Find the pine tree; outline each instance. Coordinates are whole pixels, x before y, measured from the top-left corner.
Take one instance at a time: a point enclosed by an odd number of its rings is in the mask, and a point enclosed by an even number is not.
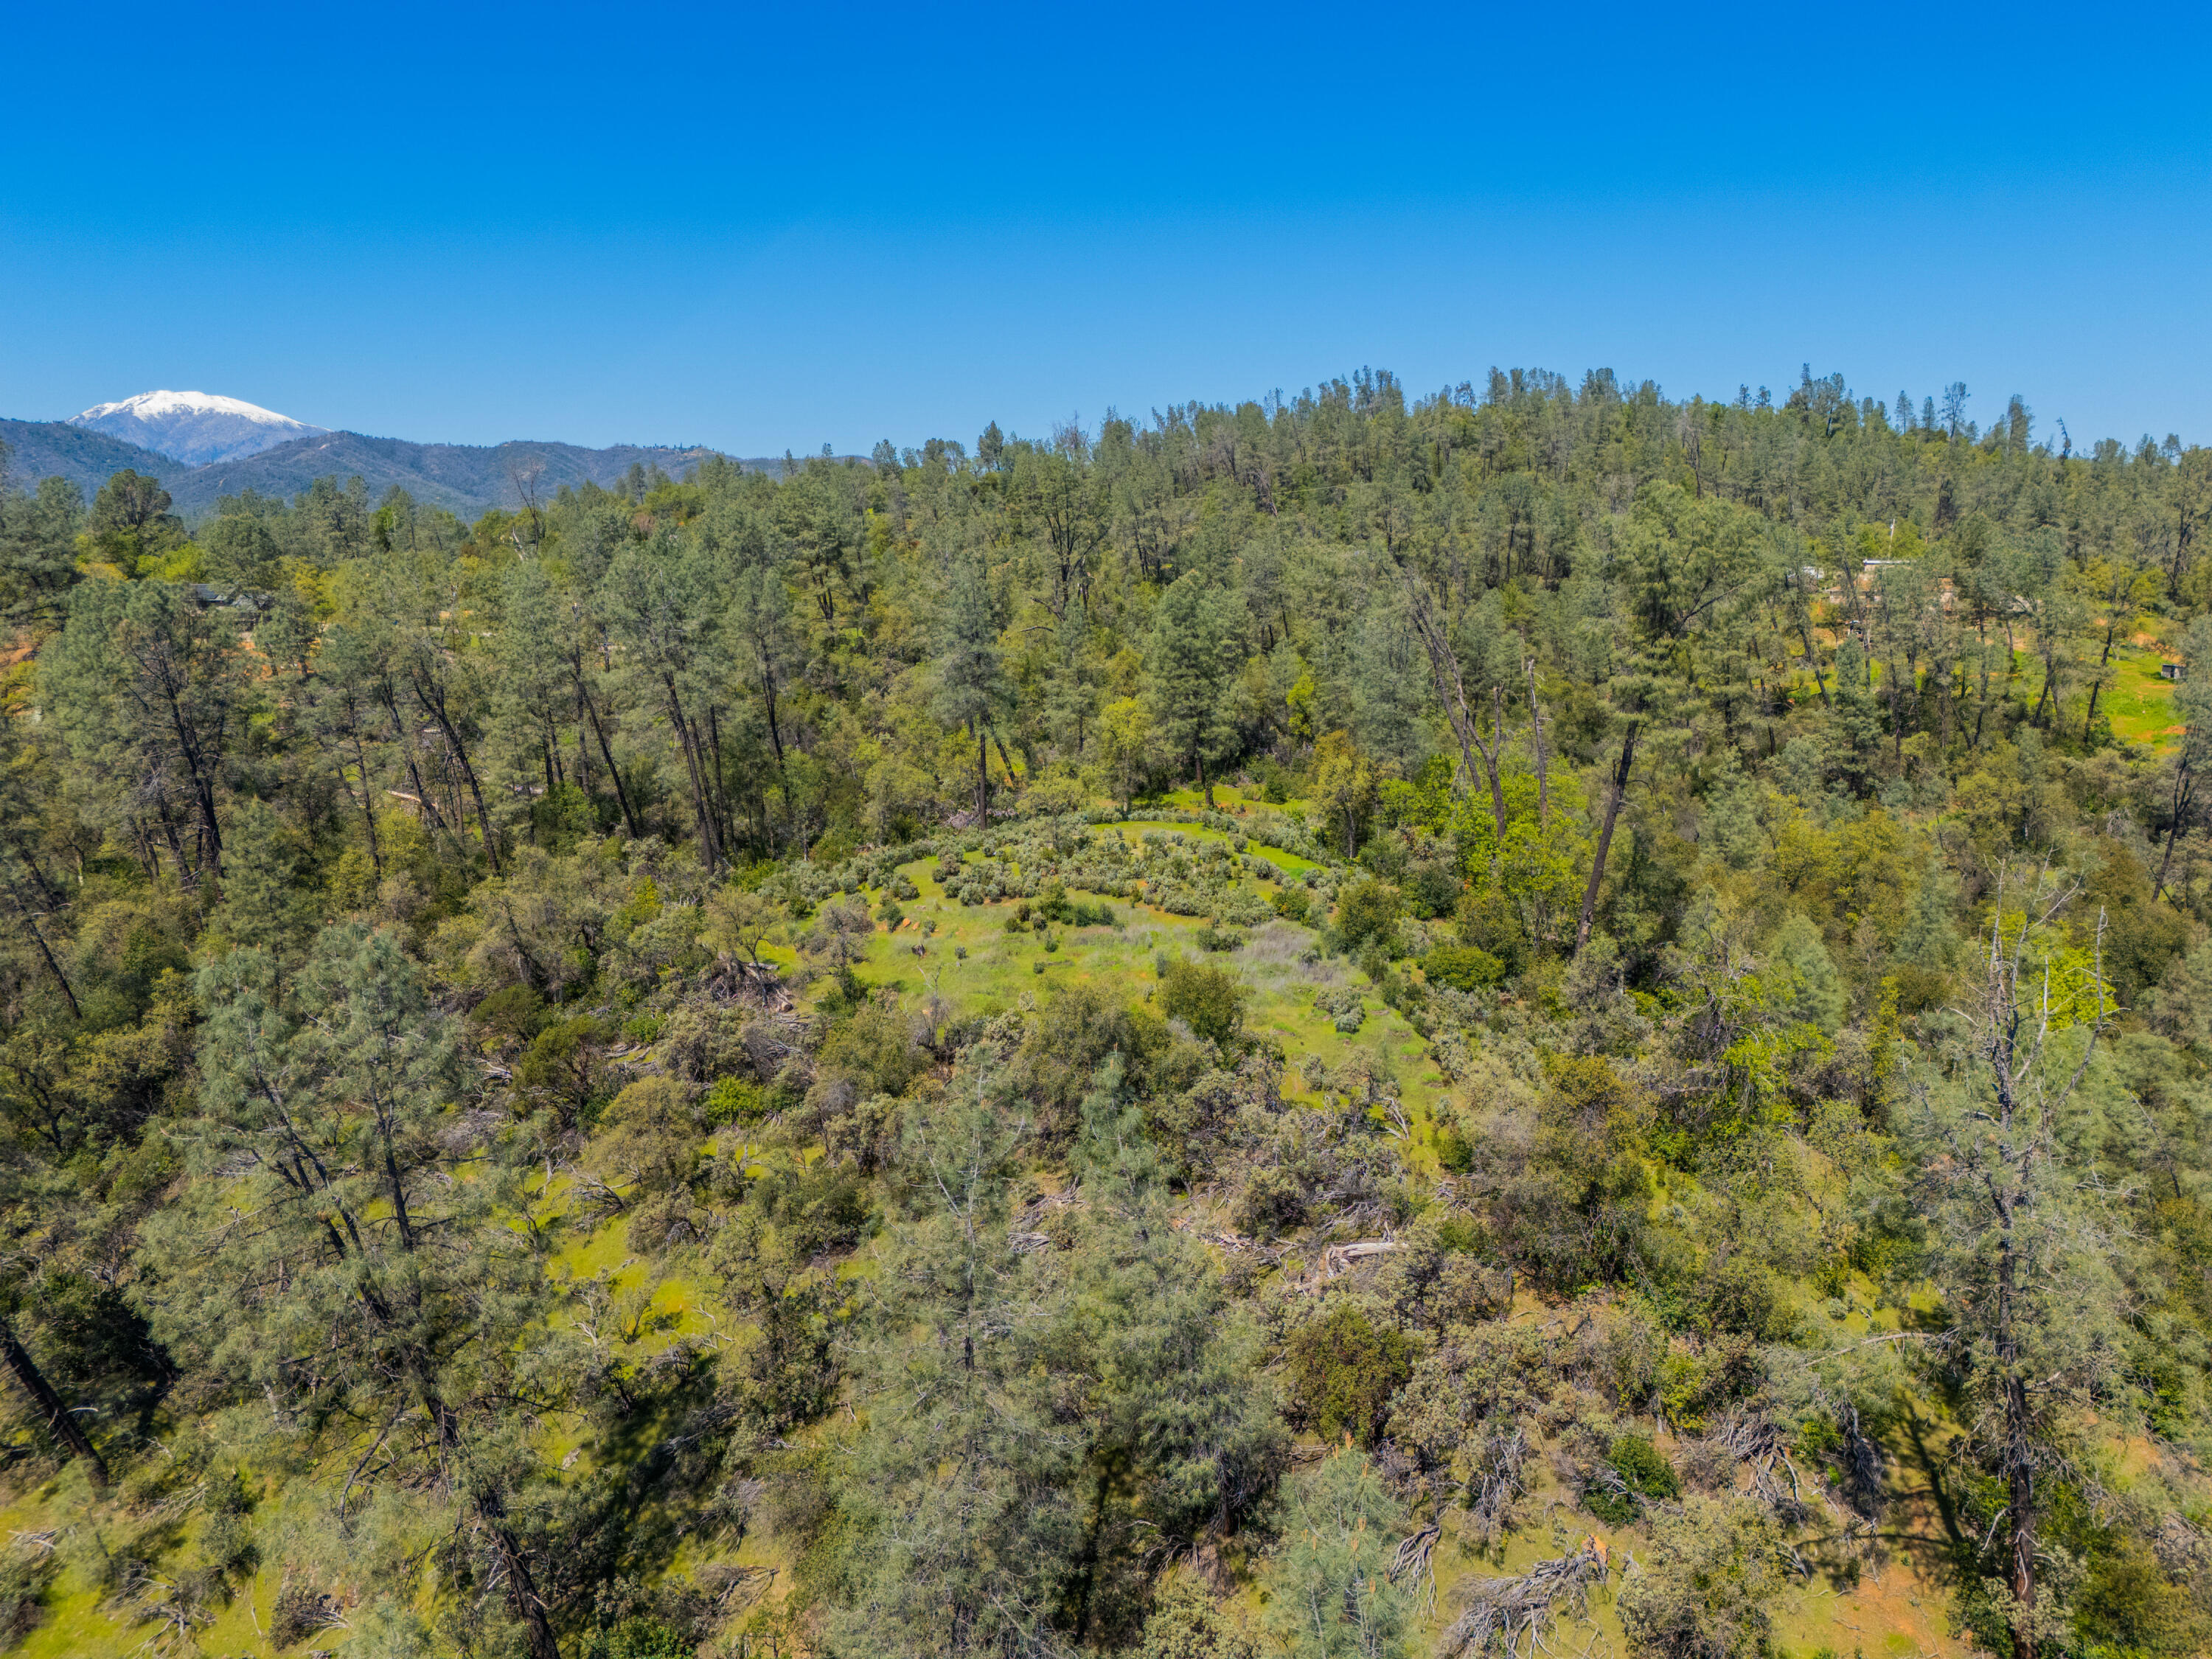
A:
[[[1784,921],[1774,940],[1774,957],[1783,971],[1778,977],[1784,992],[1784,1006],[1790,1018],[1815,1026],[1832,1036],[1838,1027],[1847,1009],[1846,993],[1818,926],[1801,913],[1793,913]]]
[[[1422,647],[1416,637],[1399,593],[1388,588],[1367,610],[1361,622],[1354,658],[1354,732],[1361,749],[1407,771],[1415,767],[1430,749],[1425,719],[1427,710]]]
[[[222,900],[210,917],[210,929],[234,945],[266,951],[276,961],[287,964],[295,960],[314,921],[308,896],[302,893],[286,829],[275,811],[264,802],[248,798],[233,811],[227,839],[231,854],[222,885]]]
[[[1209,808],[1216,804],[1206,764],[1227,752],[1235,735],[1225,695],[1235,665],[1231,657],[1235,641],[1218,592],[1196,572],[1187,572],[1167,588],[1155,610],[1147,665],[1150,674],[1149,695],[1164,744],[1193,771]]]
[[[2065,1461],[2075,1413],[2110,1407],[2125,1397],[2124,1297],[2115,1278],[2115,1218],[2106,1214],[2103,1187],[2080,1167],[2078,1092],[2089,1073],[2111,1003],[2095,956],[2072,949],[2053,925],[2073,889],[2008,871],[2002,872],[1981,955],[1978,1003],[1948,1077],[1923,1077],[1912,1088],[1921,1158],[1917,1196],[1930,1226],[1933,1263],[1952,1323],[1941,1337],[1965,1382],[1970,1446],[2002,1492],[1999,1612],[2011,1632],[2014,1659],[2033,1659],[2057,1616],[2040,1581],[2039,1533],[2046,1504],[2040,1478]]]
[[[970,1071],[944,1099],[915,1109],[901,1148],[911,1218],[887,1249],[857,1369],[866,1430],[842,1452],[835,1489],[855,1540],[824,1647],[832,1655],[1043,1654],[1054,1650],[1054,1619],[1069,1588],[1081,1533],[1073,1478],[1080,1463],[1078,1437],[1059,1420],[1039,1362],[1041,1341],[1060,1311],[1047,1255],[1018,1252],[1009,1235],[1009,1176],[1021,1135],[1019,1109],[1002,1078]]]
[[[711,871],[727,863],[732,824],[717,705],[718,688],[726,683],[726,662],[720,634],[722,607],[716,572],[705,555],[665,544],[652,556],[632,546],[612,562],[602,586],[611,625],[628,652],[628,671],[643,699],[657,708],[676,744],[701,852]]]
[[[933,705],[939,719],[968,728],[976,748],[975,822],[980,828],[988,822],[990,786],[988,770],[988,734],[991,723],[1012,705],[1012,690],[1000,661],[997,629],[981,557],[960,559],[955,568],[938,642],[938,688]]]
[[[203,1084],[191,1180],[182,1202],[159,1216],[140,1251],[145,1301],[159,1335],[234,1395],[266,1406],[276,1431],[300,1437],[355,1473],[325,1492],[342,1513],[356,1483],[413,1483],[436,1491],[480,1540],[532,1659],[558,1659],[529,1551],[507,1512],[522,1474],[507,1414],[520,1341],[535,1322],[545,1287],[541,1266],[501,1217],[518,1206],[513,1172],[459,1113],[463,1094],[455,1022],[430,1006],[418,971],[390,934],[346,923],[325,929],[298,979],[283,983],[266,950],[237,948],[201,970]]]
[[[234,626],[211,611],[201,611],[181,588],[165,583],[92,582],[72,592],[68,623],[41,666],[41,693],[65,734],[67,764],[88,810],[133,839],[148,863],[166,848],[185,884],[220,874],[222,845],[219,805],[229,785],[232,749],[239,744],[253,700]]]
[[[1361,1452],[1346,1446],[1289,1485],[1278,1530],[1283,1541],[1261,1573],[1267,1596],[1265,1622],[1291,1659],[1401,1659],[1410,1651],[1407,1627],[1413,1613],[1411,1587],[1398,1585],[1389,1577],[1392,1556],[1407,1525],[1404,1510],[1384,1486],[1379,1473]]]
[[[1126,1089],[1117,1057],[1102,1066],[1084,1101],[1074,1163],[1086,1201],[1064,1264],[1069,1294],[1052,1346],[1057,1362],[1073,1374],[1085,1441],[1081,1513],[1083,1537],[1071,1622],[1074,1637],[1087,1642],[1132,1626],[1143,1600],[1145,1560],[1163,1544],[1190,1550],[1231,1530],[1270,1490],[1287,1460],[1288,1443],[1271,1389],[1253,1386],[1261,1344],[1249,1319],[1230,1304],[1204,1252],[1174,1230],[1160,1168],[1139,1104]]]
[[[15,488],[9,476],[7,447],[0,444],[0,613],[13,623],[49,626],[63,614],[69,592],[79,579],[74,543],[85,513],[82,494],[74,483],[58,477],[44,478],[33,491]]]
[[[1065,607],[1054,623],[1050,683],[1049,717],[1055,740],[1071,759],[1080,764],[1095,738],[1100,666],[1091,638],[1091,630],[1080,606]]]

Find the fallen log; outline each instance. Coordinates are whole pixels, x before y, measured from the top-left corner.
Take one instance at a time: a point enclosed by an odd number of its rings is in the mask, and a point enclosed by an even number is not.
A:
[[[1522,1575],[1468,1580],[1462,1592],[1468,1602],[1466,1610],[1438,1640],[1437,1659],[1460,1659],[1462,1655],[1495,1654],[1511,1659],[1534,1659],[1549,1652],[1548,1642],[1563,1613],[1587,1618],[1589,1592],[1605,1581],[1609,1570],[1605,1545],[1593,1535],[1566,1556],[1538,1562]]]

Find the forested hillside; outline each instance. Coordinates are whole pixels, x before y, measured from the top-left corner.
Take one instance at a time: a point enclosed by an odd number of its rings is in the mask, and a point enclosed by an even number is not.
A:
[[[289,496],[326,477],[343,483],[358,476],[379,499],[395,488],[410,492],[421,504],[471,514],[494,506],[520,507],[586,483],[612,485],[634,465],[680,472],[714,456],[713,451],[617,446],[600,450],[555,442],[516,441],[491,446],[426,443],[338,432],[302,438],[247,456],[193,470],[175,481],[176,505],[188,515],[222,510],[223,499],[254,492]]]
[[[161,481],[179,515],[193,520],[223,509],[226,498],[257,494],[293,496],[325,479],[366,490],[380,500],[396,489],[410,494],[417,504],[471,515],[496,506],[516,507],[548,501],[563,487],[616,486],[634,468],[682,472],[717,454],[709,449],[623,445],[592,450],[556,442],[514,441],[491,446],[424,443],[322,430],[242,456],[194,466],[72,422],[0,420],[0,443],[8,448],[8,477],[16,487],[30,490],[49,476],[65,478],[90,500],[118,471],[131,470]],[[741,467],[781,472],[793,464],[786,457],[742,459]]]
[[[2018,400],[1981,430],[1966,398],[1855,400],[1839,376],[1719,404],[1520,371],[1415,400],[1384,374],[1259,402],[751,472],[712,458],[678,479],[645,466],[475,521],[341,477],[183,520],[153,478],[17,488],[0,499],[0,581],[13,643],[0,737],[0,1106],[3,1106],[0,1632],[25,1655],[1142,1656],[1146,1659],[2191,1655],[2212,1648],[2212,866],[2202,779],[2212,758],[2212,450],[2043,434]]]
[[[32,488],[48,477],[64,477],[78,487],[82,499],[94,496],[104,482],[119,470],[131,470],[178,482],[192,470],[169,458],[100,432],[66,422],[0,419],[0,443],[7,446],[7,481],[19,488]]]

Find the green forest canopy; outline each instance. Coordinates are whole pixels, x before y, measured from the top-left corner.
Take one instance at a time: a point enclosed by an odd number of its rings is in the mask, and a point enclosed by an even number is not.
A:
[[[1532,1655],[1555,1639],[1690,1659],[1793,1650],[2181,1655],[2210,1646],[2212,871],[2199,781],[2212,755],[2212,450],[2040,440],[2019,399],[1983,431],[1961,387],[1889,406],[1808,374],[1789,398],[1670,403],[1653,386],[1518,371],[1413,401],[1387,373],[1259,402],[909,450],[567,489],[476,521],[336,479],[182,523],[156,481],[118,473],[89,505],[60,479],[0,492],[0,595],[11,631],[0,822],[5,1446],[0,1638],[28,1651],[514,1655]]]

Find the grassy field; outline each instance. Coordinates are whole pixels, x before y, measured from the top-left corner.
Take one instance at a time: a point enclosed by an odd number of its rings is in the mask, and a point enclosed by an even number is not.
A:
[[[2173,705],[2174,683],[2162,678],[2159,671],[2166,657],[2160,651],[2130,647],[2115,649],[2112,662],[2113,678],[2100,702],[2101,710],[2109,714],[2116,737],[2162,751],[2174,747],[2182,733]]]
[[[989,1013],[1036,1006],[1066,985],[1095,982],[1120,997],[1146,1000],[1158,985],[1157,957],[1199,954],[1195,939],[1205,921],[1110,899],[1117,926],[1056,929],[1058,949],[1047,949],[1047,934],[1006,930],[1012,902],[965,907],[946,895],[924,860],[901,868],[920,890],[896,933],[879,930],[858,974],[865,984],[911,996],[934,989],[963,1012]],[[1317,990],[1368,982],[1341,959],[1308,963],[1300,959],[1314,941],[1310,929],[1279,921],[1252,933],[1244,945],[1214,958],[1238,973],[1250,993],[1247,1029],[1278,1041],[1292,1063],[1309,1053],[1335,1067],[1356,1048],[1382,1060],[1398,1083],[1414,1133],[1416,1162],[1425,1159],[1443,1079],[1426,1060],[1426,1044],[1396,1012],[1370,994],[1364,1026],[1356,1034],[1341,1034],[1312,1004]],[[1253,850],[1295,875],[1310,866],[1310,860],[1255,845]],[[1176,825],[1176,832],[1194,839],[1227,840],[1218,831]],[[1285,1092],[1297,1097],[1304,1088],[1293,1069],[1285,1079]],[[925,937],[924,921],[936,927]]]

